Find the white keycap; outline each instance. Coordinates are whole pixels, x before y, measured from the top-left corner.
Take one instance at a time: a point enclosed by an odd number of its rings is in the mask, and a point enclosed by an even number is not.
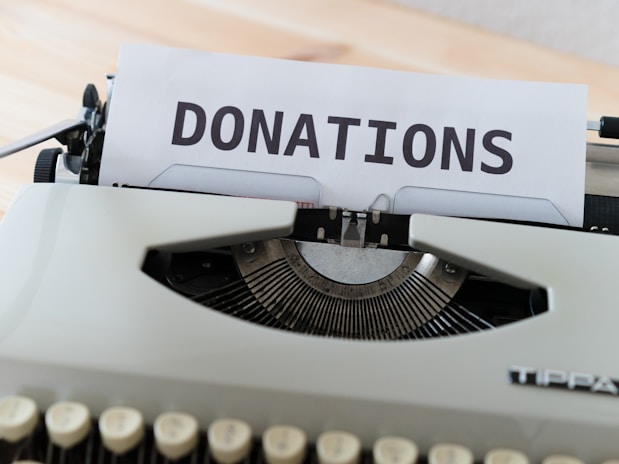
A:
[[[221,464],[232,464],[237,463],[245,458],[248,454],[251,448],[252,438],[252,432],[250,426],[243,421],[234,419],[219,419],[212,423],[208,429],[208,437],[209,447],[211,454],[216,461]]]
[[[582,460],[571,456],[563,455],[551,455],[543,460],[541,464],[584,464]]]
[[[316,447],[318,458],[320,464],[357,464],[360,458],[361,448],[360,440],[354,435],[350,433],[342,431],[329,431],[320,435],[317,440]]]
[[[16,442],[30,435],[34,430],[38,421],[38,409],[36,404],[32,399],[21,396],[11,396],[0,399],[0,438],[9,442]]]
[[[526,455],[521,452],[514,450],[500,448],[489,451],[486,455],[484,459],[484,464],[529,464],[529,460]]]
[[[144,435],[144,420],[142,415],[137,409],[126,407],[113,407],[104,411],[99,420],[99,427],[102,440],[105,447],[110,451],[117,454],[122,454],[132,449],[139,444]]]
[[[188,414],[177,412],[170,412],[159,415],[154,424],[154,434],[157,448],[162,455],[172,460],[178,459],[192,452],[196,446],[198,441],[199,431],[198,421],[192,416]]]
[[[428,457],[428,464],[473,464],[474,459],[471,451],[467,448],[463,446],[452,444],[437,444],[431,448]]]
[[[65,448],[69,448],[76,445],[86,438],[90,430],[91,424],[91,417],[88,408],[83,404],[75,402],[60,402],[54,404],[46,410],[45,420],[47,431],[51,441],[56,445]]]
[[[269,428],[263,433],[262,440],[262,444],[265,457],[268,464],[301,464],[305,458],[307,445],[307,440],[304,431],[297,427],[285,425],[277,425]]]
[[[418,447],[414,442],[408,439],[394,436],[385,436],[376,441],[373,447],[373,456],[375,464],[415,464],[418,457]]]

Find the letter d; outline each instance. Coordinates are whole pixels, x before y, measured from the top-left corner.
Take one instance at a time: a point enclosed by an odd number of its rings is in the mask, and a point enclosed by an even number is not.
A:
[[[193,145],[200,141],[205,131],[206,123],[206,115],[204,109],[196,104],[188,102],[178,102],[173,132],[172,143],[174,145]],[[189,110],[194,113],[196,117],[196,124],[193,134],[183,138],[183,132],[186,114]]]

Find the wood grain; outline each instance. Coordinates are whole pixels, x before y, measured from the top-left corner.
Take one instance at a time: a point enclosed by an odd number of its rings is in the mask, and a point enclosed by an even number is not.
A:
[[[585,83],[589,85],[589,118],[597,118],[603,114],[617,114],[619,107],[619,69],[550,50],[379,0],[158,0],[109,0],[105,2],[90,0],[22,0],[18,2],[0,1],[0,144],[6,144],[58,121],[76,115],[84,86],[91,81],[104,93],[105,75],[114,72],[119,47],[122,42],[151,43],[224,52],[325,62],[355,64],[432,73],[541,81]],[[4,213],[19,187],[31,181],[34,162],[39,146],[0,161],[0,216]],[[43,146],[56,146],[53,140]]]

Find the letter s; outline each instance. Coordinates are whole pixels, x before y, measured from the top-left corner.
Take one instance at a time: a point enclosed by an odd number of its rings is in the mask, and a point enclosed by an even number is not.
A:
[[[193,145],[200,141],[205,131],[206,123],[206,115],[203,108],[196,104],[188,102],[178,102],[173,132],[172,145]],[[187,111],[190,111],[194,113],[196,117],[196,124],[193,134],[187,137],[183,137],[183,130]]]
[[[497,156],[502,160],[502,164],[498,166],[491,166],[483,162],[481,164],[481,171],[492,174],[504,174],[510,171],[513,165],[513,157],[508,151],[494,144],[493,139],[497,137],[504,138],[511,141],[512,137],[512,133],[507,131],[499,130],[491,130],[484,135],[483,140],[483,146],[488,152]]]

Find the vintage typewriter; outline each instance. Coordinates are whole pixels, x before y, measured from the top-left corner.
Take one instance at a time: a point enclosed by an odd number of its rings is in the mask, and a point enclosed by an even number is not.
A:
[[[50,463],[158,462],[375,463],[493,464],[602,462],[619,458],[619,363],[615,360],[619,317],[616,293],[619,257],[616,148],[589,144],[584,229],[428,215],[397,216],[374,211],[300,210],[292,203],[175,191],[97,186],[107,113],[92,85],[87,87],[80,116],[4,149],[3,156],[55,136],[64,147],[43,150],[36,164],[35,183],[22,190],[0,224],[0,462],[31,460]],[[599,133],[612,136],[616,120],[605,119]]]

